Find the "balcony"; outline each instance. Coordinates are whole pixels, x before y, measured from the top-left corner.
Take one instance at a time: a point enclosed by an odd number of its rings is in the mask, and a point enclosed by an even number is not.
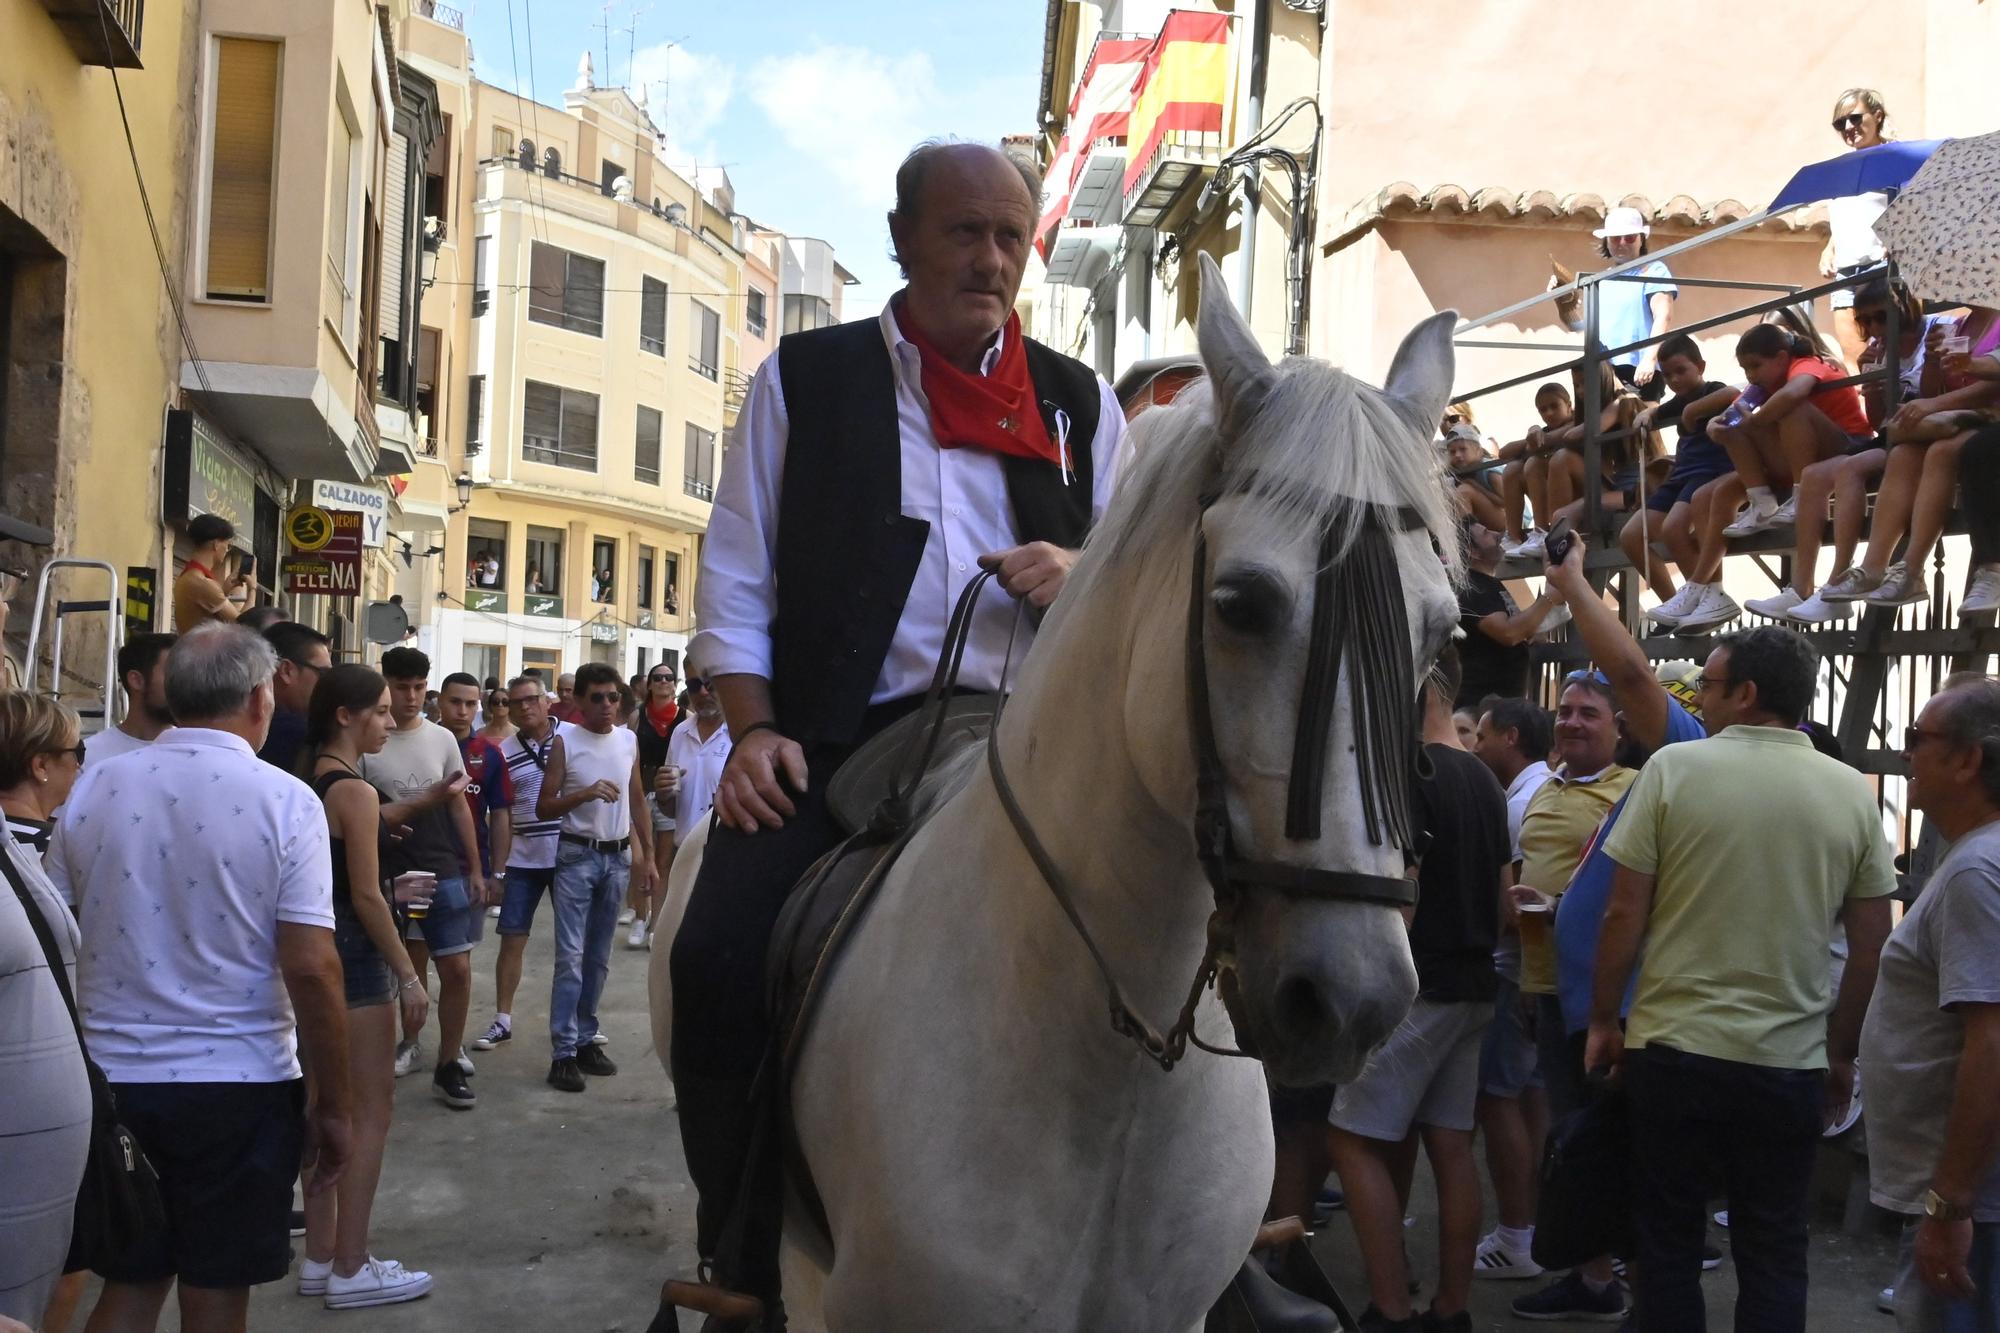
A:
[[[702,360],[698,357],[691,357],[689,361],[689,368],[703,377],[711,381],[719,381],[719,372],[718,367]]]
[[[550,595],[530,593],[524,597],[524,611],[526,615],[547,618],[561,618],[563,614],[563,603],[560,597]]]
[[[1155,228],[1186,191],[1202,182],[1227,149],[1221,132],[1198,130],[1164,132],[1149,157],[1127,175],[1130,186],[1125,193],[1125,226]]]
[[[1087,288],[1093,286],[1109,268],[1122,238],[1122,230],[1116,227],[1063,225],[1056,233],[1048,254],[1046,280],[1052,284]]]
[[[458,9],[449,5],[439,3],[435,0],[416,0],[413,11],[418,15],[458,31],[463,31],[464,23],[463,13]]]
[[[43,5],[68,41],[80,62],[87,65],[132,69],[141,68],[140,47],[142,35],[144,0],[43,0]]]
[[[714,497],[714,488],[712,484],[691,478],[685,478],[684,483],[684,493],[691,497],[704,502],[712,502]]]

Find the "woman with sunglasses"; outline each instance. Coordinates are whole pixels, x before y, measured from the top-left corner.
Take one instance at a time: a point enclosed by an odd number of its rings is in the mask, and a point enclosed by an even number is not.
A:
[[[678,698],[679,680],[674,667],[664,661],[653,666],[644,677],[644,699],[631,725],[638,739],[640,768],[645,792],[652,792],[660,767],[666,763],[670,737],[683,716]],[[626,944],[633,949],[646,947],[649,924],[665,891],[665,871],[660,874],[656,891],[643,900],[635,896],[627,905],[632,917]],[[656,865],[664,867],[671,859],[674,842],[674,821],[655,804],[652,808],[652,834]]]
[[[1830,237],[1819,261],[1823,278],[1848,277],[1881,262],[1885,252],[1873,225],[1887,205],[1887,193],[1877,191],[1831,199],[1828,204]],[[1889,138],[1888,113],[1879,93],[1869,88],[1851,88],[1840,95],[1833,110],[1832,129],[1848,149],[1856,151],[1880,146]],[[1860,327],[1855,316],[1856,292],[1852,287],[1831,294],[1835,331],[1843,358],[1849,364],[1857,364],[1869,337]]]
[[[92,1113],[92,1101],[83,1056],[63,992],[46,962],[41,936],[45,931],[72,983],[79,937],[76,922],[41,866],[56,809],[66,800],[82,766],[84,750],[76,714],[59,703],[24,692],[0,694],[0,804],[9,825],[3,848],[9,886],[0,890],[0,1086],[10,1090],[0,1098],[0,1327],[12,1319],[40,1328],[60,1284],[64,1325],[75,1308],[84,1275],[62,1281],[78,1189],[82,1179]]]

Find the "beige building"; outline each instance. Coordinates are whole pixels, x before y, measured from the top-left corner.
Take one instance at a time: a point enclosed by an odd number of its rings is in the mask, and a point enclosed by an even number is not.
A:
[[[440,457],[461,457],[470,504],[448,529],[433,611],[421,636],[439,673],[462,669],[504,678],[531,667],[553,675],[590,660],[610,661],[628,675],[680,654],[691,632],[692,587],[718,467],[746,298],[744,230],[729,214],[726,184],[707,196],[660,160],[658,131],[630,92],[595,87],[586,61],[561,110],[474,82],[455,237],[457,270],[472,284],[464,329],[441,327],[439,390],[448,418]]]
[[[1922,0],[1891,13],[1861,0],[1837,0],[1815,11],[1810,42],[1780,13],[1732,10],[1725,26],[1653,14],[1598,42],[1603,16],[1582,0],[1456,7],[1447,23],[1431,8],[1371,0],[1327,0],[1315,13],[1273,0],[1169,6],[1162,0],[1050,0],[1045,12],[1041,161],[1051,169],[1041,233],[1048,276],[1027,299],[1038,335],[1115,377],[1148,360],[1192,351],[1193,249],[1215,253],[1268,352],[1299,346],[1374,377],[1414,321],[1447,306],[1480,315],[1537,291],[1556,257],[1574,269],[1600,264],[1590,232],[1610,206],[1632,203],[1653,219],[1655,249],[1758,211],[1797,167],[1842,151],[1826,120],[1837,94],[1858,83],[1882,89],[1903,137],[1934,137],[1992,129],[1981,64],[2000,43],[2000,17],[1974,0]],[[1675,267],[1684,276],[1811,284],[1826,233],[1813,213],[1742,232]],[[1726,28],[1735,80],[1719,76],[1698,94],[1634,80],[1635,42],[1648,70],[1718,70],[1714,35]],[[1464,386],[1527,372],[1556,355],[1464,348]],[[1576,342],[1545,304],[1477,337],[1480,341]],[[1532,422],[1529,387],[1481,406],[1482,423],[1502,434]],[[1675,314],[1681,323],[1747,303],[1747,296],[1685,288]],[[1275,155],[1229,167],[1261,129]],[[1726,365],[1734,329],[1701,338]],[[1293,184],[1292,167],[1316,183],[1307,200]],[[1552,84],[1540,90],[1523,71],[1548,69]],[[1247,209],[1246,170],[1255,171],[1256,207]],[[1303,202],[1309,225],[1292,227]]]

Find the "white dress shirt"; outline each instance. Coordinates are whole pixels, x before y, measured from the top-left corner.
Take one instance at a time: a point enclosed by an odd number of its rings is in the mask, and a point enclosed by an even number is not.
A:
[[[920,695],[934,676],[951,612],[966,584],[979,573],[978,556],[1019,546],[1001,456],[979,447],[940,448],[920,379],[920,353],[900,332],[890,306],[884,306],[879,321],[894,373],[901,448],[901,514],[930,524],[926,545],[870,703]],[[738,436],[714,498],[695,603],[700,631],[687,650],[710,674],[773,677],[771,625],[776,613],[775,562],[788,425],[777,356],[773,355],[756,372],[739,417]],[[969,640],[959,681],[968,689],[997,690],[1014,614],[1013,600],[995,583],[985,591]],[[1092,523],[1103,517],[1123,461],[1124,415],[1114,392],[1100,377],[1099,423],[1092,442]],[[980,366],[989,375],[1001,352],[998,339]],[[1034,631],[1024,623],[1016,655],[1025,654]],[[827,551],[826,559],[841,560],[843,552]]]
[[[675,729],[669,741],[666,762],[683,770],[675,803],[674,841],[677,846],[709,815],[732,744],[726,722],[719,722],[714,732],[705,742],[700,736],[698,719],[690,717]]]
[[[77,994],[89,1050],[112,1082],[281,1082],[299,1077],[291,1003],[279,968],[277,935],[280,922],[333,929],[332,873],[325,808],[309,786],[259,760],[244,739],[222,731],[187,727],[166,730],[151,747],[88,766],[72,790],[45,863],[52,882],[78,904],[82,938]]]

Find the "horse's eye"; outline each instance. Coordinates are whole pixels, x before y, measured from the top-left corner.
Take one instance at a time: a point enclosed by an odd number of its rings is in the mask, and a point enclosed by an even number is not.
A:
[[[1275,632],[1289,621],[1292,601],[1289,590],[1282,580],[1270,571],[1261,569],[1227,571],[1217,578],[1211,597],[1217,617],[1231,630],[1247,635],[1267,635]]]

